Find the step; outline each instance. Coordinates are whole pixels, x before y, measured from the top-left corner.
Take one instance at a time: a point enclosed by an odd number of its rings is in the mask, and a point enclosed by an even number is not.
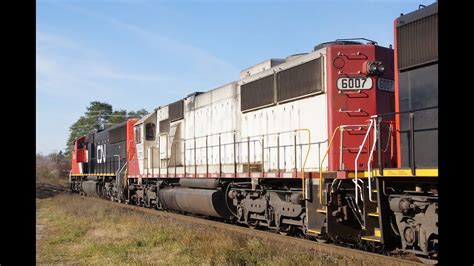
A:
[[[368,216],[371,217],[380,217],[380,212],[378,207],[377,207],[375,212],[368,213]]]
[[[361,239],[364,240],[377,242],[381,242],[381,232],[380,228],[374,228],[374,235],[372,236],[362,236]]]
[[[361,239],[363,240],[375,242],[381,242],[381,237],[371,236],[362,236]]]
[[[375,237],[379,237],[380,239],[381,235],[381,231],[380,228],[374,228],[374,235]]]
[[[308,232],[314,234],[318,235],[322,233],[318,230],[312,229],[308,229]]]

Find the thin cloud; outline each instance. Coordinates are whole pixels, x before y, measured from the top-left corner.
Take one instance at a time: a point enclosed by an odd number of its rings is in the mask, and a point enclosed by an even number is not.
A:
[[[77,40],[69,37],[67,33],[59,34],[43,28],[37,29],[36,46],[36,71],[37,105],[38,110],[42,110],[41,114],[37,113],[37,150],[42,151],[50,150],[57,146],[58,151],[66,142],[68,127],[77,117],[78,111],[84,109],[88,102],[95,100],[110,102],[113,106],[127,109],[152,108],[174,101],[196,90],[204,91],[231,80],[233,75],[238,78],[239,69],[205,50],[159,34],[133,24],[87,10],[62,3],[54,2],[54,6],[61,6],[80,13],[81,15],[96,19],[118,29],[132,38],[140,40],[151,53],[156,52],[150,56],[150,61],[143,63],[151,65],[162,56],[175,57],[177,64],[183,64],[185,68],[174,69],[162,64],[158,65],[159,73],[152,73],[158,70],[137,66],[126,59],[117,58],[119,63],[114,64],[106,57],[114,55],[105,50],[101,51],[98,47],[88,43],[88,39]],[[68,111],[64,110],[64,105],[68,106]]]
[[[201,66],[208,66],[212,68],[224,68],[230,72],[237,73],[240,71],[236,66],[216,56],[204,49],[180,41],[147,29],[131,23],[126,22],[110,16],[83,8],[69,5],[60,5],[66,8],[82,14],[105,22],[134,34],[140,37],[144,40],[176,54],[184,54],[191,58],[194,61],[201,62]]]
[[[141,83],[155,83],[165,81],[169,79],[156,74],[148,75],[118,71],[108,62],[103,59],[98,52],[91,48],[73,41],[63,36],[42,32],[37,32],[37,53],[36,58],[37,90],[52,94],[57,94],[65,96],[75,96],[71,92],[78,91],[94,93],[110,92],[119,88],[111,89],[107,81],[129,81]]]

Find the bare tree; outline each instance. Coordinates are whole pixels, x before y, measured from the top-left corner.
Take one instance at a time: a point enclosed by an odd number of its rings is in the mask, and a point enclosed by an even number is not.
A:
[[[68,175],[70,167],[70,162],[64,155],[61,151],[57,153],[52,153],[48,155],[36,154],[36,182],[47,183],[51,183],[62,184],[66,183],[68,179]]]

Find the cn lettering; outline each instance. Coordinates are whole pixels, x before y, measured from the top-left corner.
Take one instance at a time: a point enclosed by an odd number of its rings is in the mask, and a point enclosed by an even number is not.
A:
[[[97,146],[97,162],[100,163],[105,163],[106,161],[106,145],[104,144]]]

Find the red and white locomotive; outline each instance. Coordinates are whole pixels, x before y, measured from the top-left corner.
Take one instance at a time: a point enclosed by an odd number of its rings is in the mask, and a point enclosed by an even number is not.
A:
[[[89,134],[77,140],[73,153],[71,181],[72,189],[79,192],[152,208],[164,209],[220,218],[255,227],[274,229],[284,234],[300,234],[323,241],[343,242],[377,250],[393,249],[398,246],[424,256],[435,256],[434,232],[430,228],[422,232],[414,225],[401,221],[408,216],[403,208],[418,204],[418,208],[432,208],[432,200],[421,207],[420,198],[434,198],[432,192],[437,179],[433,169],[419,169],[413,164],[408,172],[400,163],[407,147],[406,140],[400,130],[404,120],[400,107],[404,102],[394,96],[403,92],[396,87],[394,73],[404,75],[394,63],[394,51],[362,38],[362,42],[351,40],[338,40],[316,46],[310,53],[293,55],[283,59],[270,59],[240,72],[240,79],[206,92],[195,92],[171,104],[159,107],[140,120],[131,120],[106,130]],[[407,177],[415,177],[420,181],[407,183]],[[427,180],[420,176],[431,176]]]

